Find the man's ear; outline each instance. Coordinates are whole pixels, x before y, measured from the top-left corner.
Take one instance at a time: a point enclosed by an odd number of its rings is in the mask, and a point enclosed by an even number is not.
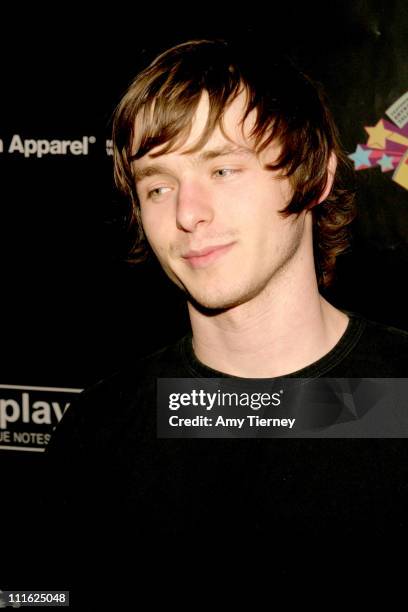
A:
[[[319,204],[325,200],[328,196],[331,190],[333,183],[337,166],[337,158],[336,154],[332,151],[329,158],[327,169],[327,180],[325,188],[317,203],[315,204]]]

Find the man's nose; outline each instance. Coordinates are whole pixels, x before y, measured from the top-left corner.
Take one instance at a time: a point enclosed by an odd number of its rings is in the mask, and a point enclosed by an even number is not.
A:
[[[192,181],[190,180],[180,183],[177,199],[176,220],[178,229],[191,232],[195,230],[198,224],[203,223],[208,223],[213,219],[214,213],[212,198],[208,189],[198,181]]]

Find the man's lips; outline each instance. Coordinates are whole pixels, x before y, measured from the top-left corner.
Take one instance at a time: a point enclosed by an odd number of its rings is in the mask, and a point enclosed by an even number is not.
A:
[[[233,243],[229,243],[227,244],[210,246],[203,249],[197,250],[191,250],[187,252],[187,253],[183,255],[184,258],[197,257],[203,256],[208,254],[211,252],[225,247]]]
[[[214,261],[220,257],[225,253],[232,247],[234,243],[233,242],[227,244],[210,246],[203,249],[197,250],[191,250],[186,253],[182,257],[189,264],[193,267],[204,267]]]

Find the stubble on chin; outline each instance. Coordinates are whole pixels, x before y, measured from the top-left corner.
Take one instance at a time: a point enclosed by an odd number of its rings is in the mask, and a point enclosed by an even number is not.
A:
[[[233,287],[228,287],[226,283],[221,289],[217,289],[202,291],[192,289],[190,290],[186,287],[183,289],[189,303],[193,308],[209,315],[213,315],[230,310],[254,299],[265,287],[266,283],[261,283],[254,286],[249,282],[245,285],[240,285]]]

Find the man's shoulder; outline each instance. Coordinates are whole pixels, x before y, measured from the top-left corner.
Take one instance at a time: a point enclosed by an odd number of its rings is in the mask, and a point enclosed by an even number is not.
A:
[[[82,446],[82,440],[86,438],[98,440],[101,445],[128,426],[135,424],[145,418],[147,405],[149,412],[155,408],[156,386],[157,377],[182,377],[181,354],[184,337],[171,344],[137,358],[111,374],[88,386],[79,395],[65,413],[63,418],[53,435],[48,452],[52,451],[55,446],[62,447],[64,439],[69,439],[71,443],[78,435],[77,446]]]
[[[363,315],[348,312],[352,319],[353,333],[350,338],[349,352],[343,365],[350,369],[348,376],[404,377],[408,377],[408,332],[397,327],[379,322]]]
[[[360,317],[365,326],[365,339],[373,345],[380,345],[384,348],[388,347],[394,349],[397,347],[403,349],[408,349],[408,331],[400,328],[382,323],[360,315]]]

